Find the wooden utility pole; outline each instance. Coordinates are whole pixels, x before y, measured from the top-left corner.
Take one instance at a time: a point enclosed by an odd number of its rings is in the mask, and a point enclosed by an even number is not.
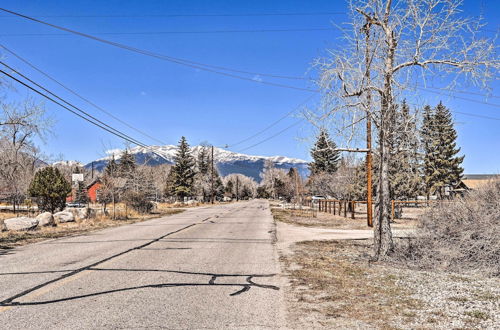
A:
[[[214,204],[214,166],[214,147],[212,144],[211,149],[211,203]]]
[[[368,90],[367,98],[366,125],[366,132],[367,136],[366,139],[367,144],[366,165],[367,189],[367,224],[369,227],[373,227],[372,189],[372,144],[371,121],[371,90]],[[371,22],[367,22],[364,27],[364,31],[366,35],[365,59],[367,84],[370,85],[370,56],[369,43]]]

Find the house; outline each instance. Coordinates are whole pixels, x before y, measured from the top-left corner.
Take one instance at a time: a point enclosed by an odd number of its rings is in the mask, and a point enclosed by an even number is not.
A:
[[[94,203],[97,201],[98,191],[101,188],[102,184],[101,180],[98,178],[92,182],[92,183],[87,186],[87,194],[89,198],[90,202]]]
[[[496,174],[465,174],[459,184],[453,189],[453,193],[463,195],[464,192],[467,191],[479,189],[487,184],[492,180],[496,179],[500,179],[500,175]]]
[[[94,203],[97,201],[98,191],[102,185],[101,179],[97,178],[88,185],[86,186],[86,190],[88,198],[89,198],[89,202]],[[75,201],[76,199],[76,187],[73,187],[71,193],[66,197],[66,201],[67,203],[71,203]]]

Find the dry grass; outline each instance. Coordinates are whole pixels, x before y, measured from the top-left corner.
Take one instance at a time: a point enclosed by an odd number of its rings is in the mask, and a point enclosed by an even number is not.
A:
[[[425,269],[439,268],[456,272],[473,272],[500,277],[500,180],[496,180],[479,190],[471,192],[465,197],[456,199],[450,203],[438,204],[428,210],[422,217],[421,225],[418,230],[416,238],[399,245],[396,257],[410,266]]]
[[[310,212],[298,210],[285,209],[278,207],[273,207],[271,210],[275,219],[275,220],[296,225],[310,227],[318,227],[334,229],[371,229],[367,225],[366,217],[359,217],[355,219],[345,218],[340,216],[322,212],[316,212],[316,217],[312,217]],[[406,229],[415,228],[418,222],[413,219],[399,219],[391,224],[392,228],[399,229]]]
[[[291,255],[280,257],[292,284],[286,291],[289,308],[288,318],[291,328],[361,328],[398,329],[402,328],[423,329],[496,328],[500,326],[498,318],[500,290],[498,280],[464,276],[457,276],[442,272],[427,272],[394,267],[394,265],[379,263],[370,265],[367,260],[371,251],[371,243],[367,241],[309,241],[295,244]]]
[[[183,212],[184,210],[176,209],[162,210],[160,212],[144,215],[140,215],[133,211],[128,211],[128,216],[126,219],[124,213],[118,213],[117,221],[107,217],[102,217],[59,224],[55,227],[44,227],[31,231],[18,231],[0,232],[0,249],[7,249],[48,239],[78,235],[92,231],[101,229],[139,222],[146,220],[175,214]]]

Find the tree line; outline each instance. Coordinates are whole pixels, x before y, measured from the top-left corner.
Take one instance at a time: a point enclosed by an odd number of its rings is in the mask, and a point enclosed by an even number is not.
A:
[[[391,156],[388,168],[390,187],[390,199],[395,200],[403,200],[414,199],[420,195],[429,197],[435,195],[441,199],[449,195],[450,191],[458,185],[463,175],[462,163],[465,157],[459,155],[461,149],[457,147],[457,135],[450,110],[441,102],[434,107],[428,105],[423,108],[423,116],[419,115],[417,111],[411,111],[409,106],[404,100],[397,108],[391,122],[393,128],[389,137],[387,146]],[[340,152],[326,129],[321,129],[311,150],[310,176],[306,185],[312,194],[319,195],[327,195],[338,199],[359,200],[366,200],[366,163],[351,155],[342,157]],[[377,194],[377,187],[379,167],[379,155],[375,151],[373,166],[374,193]],[[424,118],[419,122],[420,117]]]

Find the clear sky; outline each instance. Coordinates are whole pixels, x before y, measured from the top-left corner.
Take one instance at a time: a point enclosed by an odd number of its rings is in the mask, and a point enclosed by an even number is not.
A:
[[[32,22],[0,13],[0,42],[4,45],[77,92],[135,127],[168,144],[176,144],[182,134],[192,145],[207,141],[217,146],[231,145],[260,131],[309,98],[308,105],[313,106],[317,97],[306,91],[276,87],[228,77],[134,53],[63,32]],[[126,34],[97,34],[103,38],[174,57],[247,71],[290,76],[311,76],[310,65],[314,58],[325,55],[325,47],[335,47],[340,33],[332,25],[346,20],[346,2],[338,0],[322,1],[195,1],[172,0],[126,1],[41,0],[37,1],[2,0],[2,7],[86,33],[130,33]],[[41,147],[47,154],[87,162],[103,155],[103,150],[124,146],[120,140],[48,102],[46,108],[55,121],[53,133]],[[466,156],[464,164],[466,173],[500,173],[500,121],[455,114],[460,145]],[[243,152],[260,155],[280,155],[309,159],[310,136],[315,131],[304,121],[271,139]],[[113,126],[148,144],[160,144],[139,134],[88,105],[8,54],[1,52],[5,61],[68,100]],[[434,104],[441,99],[453,110],[500,118],[500,108],[448,97],[423,93],[419,99]],[[483,14],[491,31],[499,28],[500,1],[494,0],[465,0],[464,12],[474,16]],[[274,135],[298,121],[298,117],[290,116],[262,134],[230,149],[240,151]],[[305,88],[315,87],[306,81],[279,79],[250,74],[247,78]],[[205,33],[210,31],[322,29],[328,30],[274,32]],[[241,14],[267,14],[271,13],[332,13],[327,15],[231,16]],[[456,94],[463,97],[500,104],[500,99]],[[500,83],[492,83],[492,94],[500,97]],[[190,32],[196,33],[131,34],[139,32]],[[28,95],[25,89],[17,87],[18,95]],[[227,16],[195,16],[199,14],[223,14]],[[167,16],[180,13],[192,16]]]

